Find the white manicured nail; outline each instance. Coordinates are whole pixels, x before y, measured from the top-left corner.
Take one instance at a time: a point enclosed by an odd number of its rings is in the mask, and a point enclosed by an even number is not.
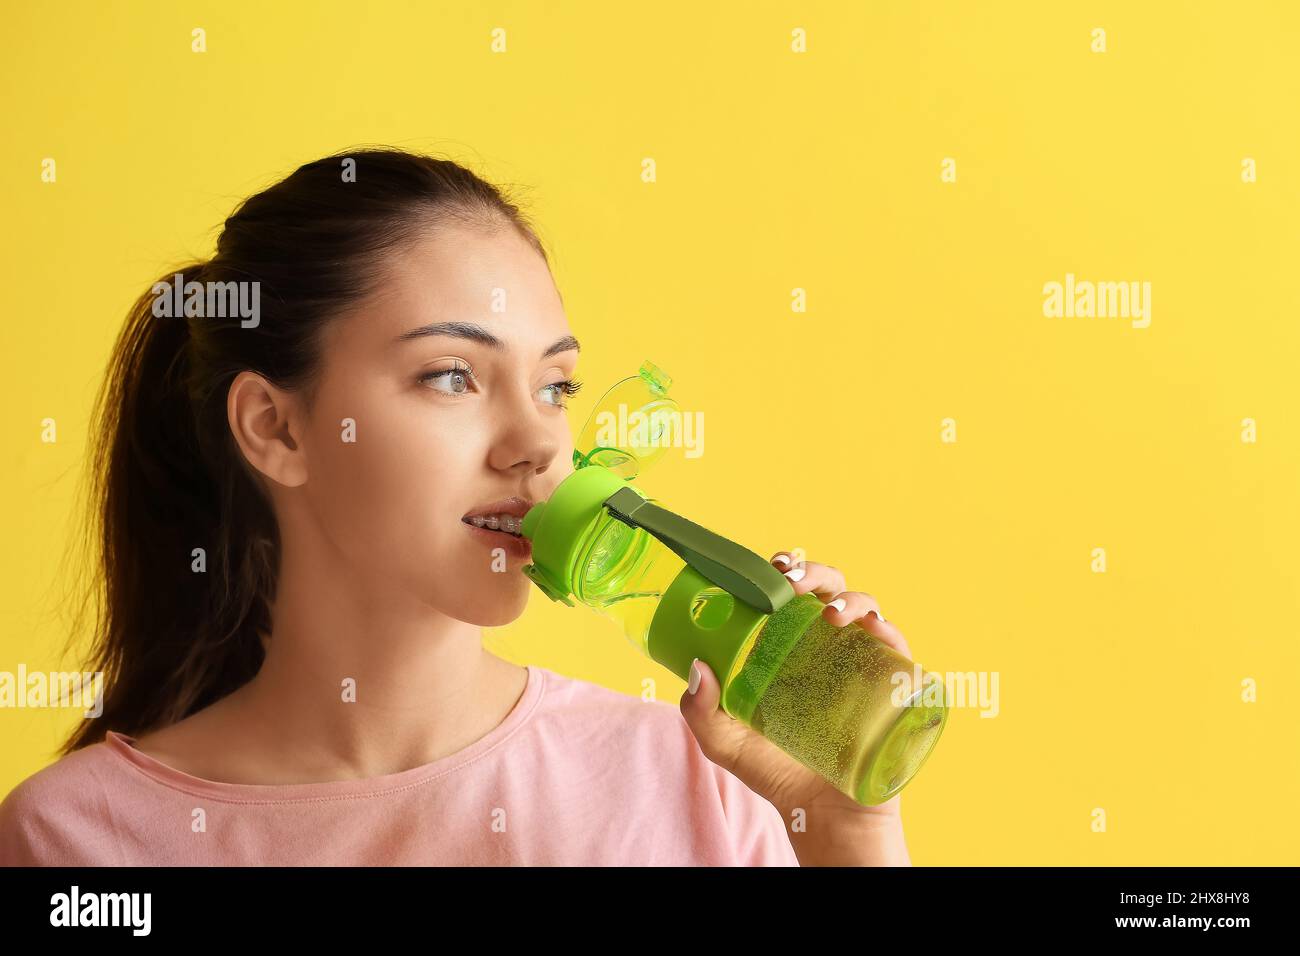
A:
[[[798,582],[805,576],[805,569],[799,568],[795,568],[784,573],[791,581]]]
[[[835,608],[838,611],[843,611],[846,606],[846,599],[839,598],[827,603],[829,607]]]
[[[693,695],[697,692],[701,682],[702,676],[698,666],[698,658],[693,660],[689,675],[688,692]]]
[[[779,555],[772,559],[774,562],[778,562],[783,565],[788,565],[790,562],[789,558],[784,555]]]

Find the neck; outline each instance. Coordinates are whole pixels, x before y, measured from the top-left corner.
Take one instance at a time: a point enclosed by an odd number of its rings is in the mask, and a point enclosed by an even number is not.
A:
[[[387,582],[363,575],[323,542],[306,550],[284,547],[264,662],[256,677],[234,694],[242,738],[254,743],[253,750],[277,760],[282,774],[312,780],[375,777],[429,763],[465,748],[499,724],[518,701],[526,678],[524,669],[493,656],[482,647],[480,627],[448,617]]]

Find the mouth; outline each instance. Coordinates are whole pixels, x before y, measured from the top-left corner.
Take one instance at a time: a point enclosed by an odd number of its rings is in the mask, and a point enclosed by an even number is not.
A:
[[[534,503],[529,499],[517,496],[492,502],[476,508],[462,517],[462,522],[479,529],[522,540],[521,528],[523,518],[532,507]]]

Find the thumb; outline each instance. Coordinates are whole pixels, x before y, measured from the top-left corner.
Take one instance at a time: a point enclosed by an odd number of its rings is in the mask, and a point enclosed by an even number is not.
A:
[[[721,687],[713,671],[704,661],[697,659],[693,663],[690,682],[680,701],[680,710],[706,757],[715,764],[732,773],[754,791],[779,807],[789,793],[809,772],[762,735],[728,713],[720,706]]]

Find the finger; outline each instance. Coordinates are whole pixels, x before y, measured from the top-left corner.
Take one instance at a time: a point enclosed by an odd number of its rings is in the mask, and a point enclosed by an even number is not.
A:
[[[860,592],[845,591],[834,596],[823,611],[823,617],[834,626],[843,626],[854,623],[907,658],[911,658],[910,648],[901,631],[892,623],[880,616],[879,605],[873,596]]]
[[[834,595],[828,602],[822,616],[837,626],[844,626],[853,621],[858,621],[866,625],[864,619],[870,614],[874,619],[884,620],[878,601],[870,594],[853,591],[844,591]]]
[[[808,561],[804,561],[784,571],[796,594],[815,593],[824,601],[846,589],[846,582],[842,572],[835,567]],[[782,552],[772,558],[771,563],[779,568],[784,568],[779,559],[788,556],[788,552]]]
[[[771,563],[778,567],[783,573],[794,568],[801,568],[807,566],[806,556],[802,548],[779,552],[769,559]]]
[[[757,793],[774,802],[791,784],[789,778],[792,769],[797,769],[802,777],[810,771],[794,764],[792,759],[759,733],[728,714],[720,705],[721,689],[715,674],[703,660],[695,662],[701,677],[695,693],[691,693],[689,684],[680,701],[680,711],[708,760],[733,774]]]
[[[716,676],[708,664],[703,661],[696,661],[701,678],[693,694],[689,684],[680,701],[681,712],[698,740],[704,753],[711,761],[730,770],[744,731],[749,729],[733,718],[720,706],[721,688]]]

